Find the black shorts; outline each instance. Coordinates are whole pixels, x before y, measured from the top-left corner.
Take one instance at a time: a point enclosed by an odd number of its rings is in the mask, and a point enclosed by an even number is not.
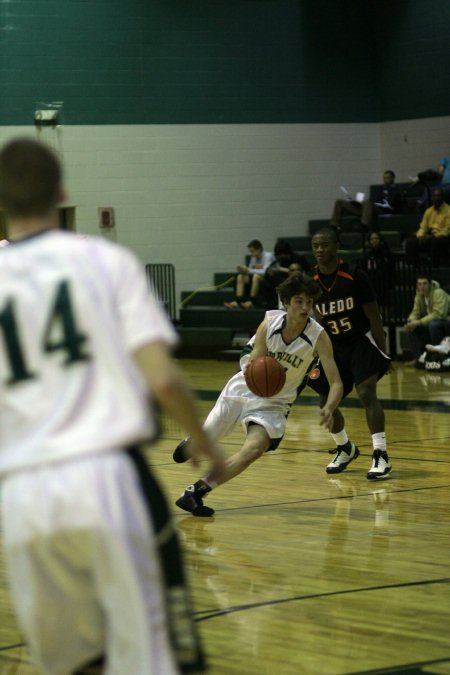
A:
[[[365,334],[359,341],[346,345],[333,345],[334,356],[343,384],[343,399],[347,396],[355,386],[376,374],[379,380],[387,371],[392,360],[378,348]],[[319,360],[316,368],[311,371],[307,385],[320,395],[328,395],[329,385]]]

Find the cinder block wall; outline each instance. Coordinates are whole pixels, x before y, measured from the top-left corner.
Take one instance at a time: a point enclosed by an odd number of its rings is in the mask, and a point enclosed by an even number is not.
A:
[[[381,159],[383,166],[391,166],[406,180],[409,175],[414,176],[419,172],[429,168],[437,169],[439,160],[444,156],[450,156],[450,116],[405,120],[384,123],[380,125],[380,137]]]
[[[377,124],[244,125],[173,125],[67,126],[58,131],[47,129],[40,135],[62,154],[66,170],[68,203],[76,207],[77,231],[99,235],[97,208],[111,206],[115,209],[116,227],[107,235],[131,247],[144,262],[171,262],[175,265],[178,291],[212,285],[213,271],[233,271],[237,263],[243,262],[249,240],[257,238],[271,251],[278,236],[307,234],[308,219],[329,217],[335,197],[342,196],[338,187],[343,184],[351,190],[365,189],[380,178],[379,128]],[[33,128],[2,128],[0,136],[3,140],[16,133],[37,135]]]

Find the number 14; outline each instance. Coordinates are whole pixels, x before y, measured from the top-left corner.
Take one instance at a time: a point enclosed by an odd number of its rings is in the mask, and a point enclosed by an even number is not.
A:
[[[76,362],[90,360],[90,355],[82,349],[87,337],[77,329],[75,321],[68,281],[63,281],[57,287],[54,300],[46,324],[41,344],[42,352],[47,353],[61,351],[65,354],[65,358],[61,365],[65,367]],[[16,316],[14,300],[10,299],[0,314],[0,329],[3,335],[6,353],[10,369],[10,376],[5,383],[10,386],[28,380],[36,378],[37,374],[31,371],[26,362]],[[58,340],[52,337],[52,330],[56,321],[60,322],[62,330],[62,338]]]

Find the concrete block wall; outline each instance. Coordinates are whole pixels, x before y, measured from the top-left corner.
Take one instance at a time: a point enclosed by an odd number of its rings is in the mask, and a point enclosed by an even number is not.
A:
[[[67,203],[76,206],[76,227],[79,232],[107,236],[130,247],[144,263],[173,263],[176,269],[177,299],[182,291],[211,286],[215,271],[233,271],[237,263],[243,261],[249,240],[258,237],[269,251],[279,236],[300,236],[308,233],[308,219],[329,217],[335,199],[341,196],[339,186],[344,185],[351,191],[367,191],[370,184],[379,182],[383,168],[392,168],[400,181],[406,181],[408,175],[437,164],[438,158],[450,151],[449,117],[378,124],[145,125],[66,126],[58,130],[45,129],[40,136],[60,153],[66,169]],[[97,207],[114,207],[117,226],[110,232],[101,231],[98,224]],[[26,134],[36,137],[37,132],[31,127],[0,127],[0,142],[13,136]]]
[[[329,216],[335,198],[340,196],[339,186],[344,183],[350,190],[365,189],[380,176],[380,155],[377,124],[331,124],[301,125],[264,124],[260,125],[172,125],[68,126],[58,130],[44,129],[40,137],[60,152],[66,167],[67,201],[76,207],[77,231],[98,235],[97,208],[109,206],[115,208],[116,228],[107,235],[131,247],[144,262],[172,262],[176,268],[177,292],[212,285],[214,271],[233,271],[247,253],[247,243],[254,238],[260,239],[267,250],[272,249],[278,236],[307,234],[308,219]],[[0,140],[25,132],[35,137],[37,132],[31,128],[1,127]]]
[[[415,119],[386,122],[380,125],[380,136],[381,160],[384,168],[392,167],[397,173],[400,181],[407,180],[409,175],[414,176],[419,172],[431,168],[437,169],[439,160],[444,156],[450,155],[450,116],[444,116],[431,118]]]

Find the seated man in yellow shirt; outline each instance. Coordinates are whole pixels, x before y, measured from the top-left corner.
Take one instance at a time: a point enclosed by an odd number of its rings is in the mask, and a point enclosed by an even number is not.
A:
[[[425,254],[431,258],[432,265],[435,267],[442,264],[446,267],[449,263],[450,253],[450,206],[444,200],[444,192],[442,188],[434,188],[432,194],[432,206],[427,209],[424,214],[418,230],[414,236],[409,238],[405,242],[406,261],[417,264],[421,255]]]

